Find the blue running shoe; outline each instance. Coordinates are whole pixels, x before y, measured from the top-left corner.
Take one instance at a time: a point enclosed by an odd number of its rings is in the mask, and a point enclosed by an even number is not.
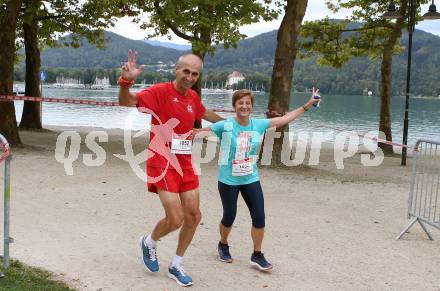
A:
[[[229,251],[229,245],[219,242],[218,245],[218,259],[223,262],[230,263],[232,263],[233,260]]]
[[[176,266],[172,266],[170,265],[168,269],[168,277],[173,279],[181,286],[185,286],[183,287],[190,286],[193,284],[192,278],[186,274],[182,266],[183,265]]]
[[[159,268],[159,266],[156,253],[156,248],[154,247],[150,247],[145,244],[145,236],[142,236],[139,241],[142,257],[142,261],[147,270],[151,272],[158,272]]]
[[[250,259],[250,263],[252,266],[256,266],[259,270],[266,271],[267,271],[273,268],[273,267],[265,258],[262,252],[259,253],[254,253],[252,254]]]

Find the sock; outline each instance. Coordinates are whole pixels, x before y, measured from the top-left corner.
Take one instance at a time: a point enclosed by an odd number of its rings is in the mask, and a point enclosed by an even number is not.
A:
[[[181,256],[175,255],[172,260],[171,265],[172,266],[178,266],[182,264],[183,257]]]
[[[255,251],[255,249],[253,254],[256,255],[261,254],[261,251]]]
[[[224,246],[228,246],[227,242],[226,244],[225,244],[220,241],[219,240],[219,245]]]
[[[145,240],[145,244],[150,247],[156,247],[156,244],[157,242],[151,238],[151,233]]]

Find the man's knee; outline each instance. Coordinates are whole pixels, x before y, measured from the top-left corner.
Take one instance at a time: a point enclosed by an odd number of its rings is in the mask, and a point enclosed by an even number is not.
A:
[[[168,227],[172,230],[176,230],[180,228],[182,226],[184,219],[183,215],[178,214],[176,215],[172,215],[174,216],[167,217],[167,221]]]
[[[186,213],[184,218],[185,224],[192,225],[192,226],[196,226],[200,223],[201,219],[201,213],[198,209],[198,211],[191,211],[187,213]]]

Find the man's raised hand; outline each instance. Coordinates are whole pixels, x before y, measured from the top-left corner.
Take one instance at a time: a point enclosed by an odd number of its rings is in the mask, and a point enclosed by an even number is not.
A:
[[[122,71],[121,75],[125,80],[129,81],[134,80],[140,75],[142,71],[145,66],[141,64],[138,68],[136,64],[137,62],[137,58],[138,54],[136,50],[133,54],[131,48],[128,52],[128,60],[122,67]]]

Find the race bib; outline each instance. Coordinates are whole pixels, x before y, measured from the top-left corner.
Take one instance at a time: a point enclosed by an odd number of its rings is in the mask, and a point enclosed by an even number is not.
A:
[[[246,155],[251,151],[251,144],[252,136],[250,132],[240,132],[237,138],[237,143],[235,157],[236,160],[245,160]]]
[[[171,153],[176,154],[192,154],[192,140],[188,139],[172,138],[171,149]]]
[[[245,158],[247,159],[236,160],[238,159],[233,160],[232,163],[232,176],[242,176],[251,175],[253,172],[253,167],[252,158]]]

